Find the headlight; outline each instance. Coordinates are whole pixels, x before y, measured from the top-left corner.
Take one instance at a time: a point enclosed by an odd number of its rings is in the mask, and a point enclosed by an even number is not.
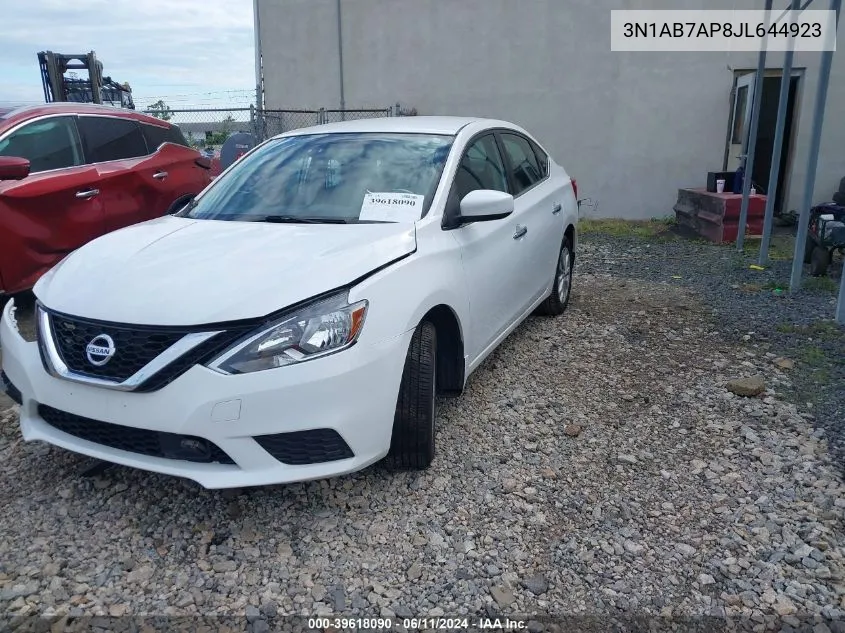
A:
[[[352,304],[348,304],[348,292],[343,292],[301,307],[262,327],[259,331],[236,343],[208,365],[211,369],[228,374],[239,374],[281,367],[306,361],[340,351],[355,343],[364,323],[368,302],[364,300]]]

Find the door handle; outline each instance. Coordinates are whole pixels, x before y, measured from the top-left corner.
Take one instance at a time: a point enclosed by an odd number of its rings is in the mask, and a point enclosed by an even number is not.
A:
[[[559,203],[555,203],[553,209],[553,214],[557,214],[560,213],[562,209],[562,205]]]
[[[168,177],[168,172],[165,171],[161,171],[156,173],[153,175],[153,179],[162,180]]]
[[[528,231],[527,227],[523,226],[517,225],[513,238],[514,240],[518,240],[526,235]]]
[[[91,190],[78,191],[75,195],[76,198],[83,199],[88,199],[92,198],[96,196],[100,193],[98,189],[89,189]]]

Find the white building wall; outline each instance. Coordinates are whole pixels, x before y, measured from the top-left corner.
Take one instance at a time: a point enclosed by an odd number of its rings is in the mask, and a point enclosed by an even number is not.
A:
[[[707,171],[721,169],[730,110],[729,98],[735,70],[757,68],[755,53],[612,53],[610,49],[610,8],[702,8],[701,0],[342,0],[342,22],[345,100],[347,108],[384,107],[398,102],[421,113],[496,117],[513,121],[533,132],[578,181],[581,195],[598,201],[597,216],[644,218],[671,215],[678,187],[704,186]],[[340,101],[336,0],[258,0],[266,107],[339,107]],[[828,199],[845,173],[845,70],[840,53],[835,55],[815,199]],[[788,208],[797,208],[804,180],[819,54],[796,54],[795,67],[806,67],[798,104],[799,119]],[[763,8],[763,0],[732,0],[722,8]],[[782,53],[772,53],[768,67],[781,66]],[[815,8],[828,8],[824,0],[816,0]]]

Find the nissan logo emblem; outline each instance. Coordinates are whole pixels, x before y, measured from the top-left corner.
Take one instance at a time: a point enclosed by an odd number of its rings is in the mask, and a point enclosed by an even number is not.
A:
[[[90,341],[85,349],[86,358],[93,366],[103,366],[108,363],[114,355],[116,351],[115,345],[113,340],[108,334],[100,334]]]

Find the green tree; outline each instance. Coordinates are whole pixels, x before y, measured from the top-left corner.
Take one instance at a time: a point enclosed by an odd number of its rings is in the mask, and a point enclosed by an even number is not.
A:
[[[233,124],[235,123],[235,120],[231,113],[223,119],[222,124],[222,129],[221,131],[225,138],[228,138],[233,128]]]
[[[163,100],[159,99],[158,101],[148,106],[147,111],[153,116],[168,122],[173,116],[172,111]]]
[[[209,145],[222,145],[235,130],[237,121],[235,119],[230,113],[221,121],[219,133],[218,131],[206,136],[206,143]]]

